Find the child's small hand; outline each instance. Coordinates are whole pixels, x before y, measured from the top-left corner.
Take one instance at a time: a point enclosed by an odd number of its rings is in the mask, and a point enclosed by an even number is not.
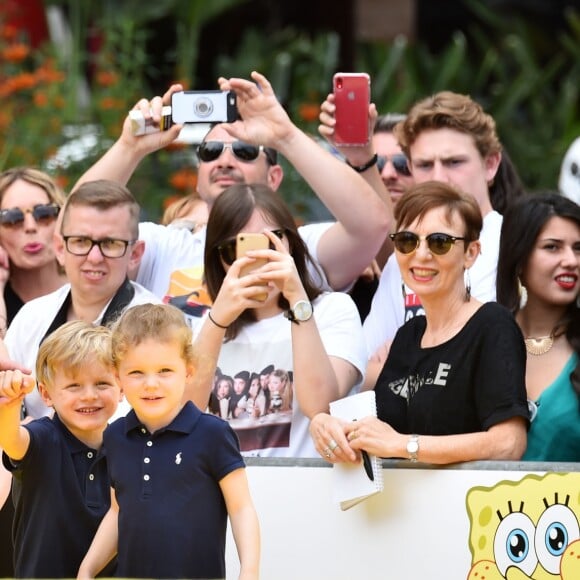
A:
[[[9,370],[5,371],[0,371],[0,404],[5,404],[13,401],[16,399],[22,399],[24,396],[32,391],[36,385],[35,379],[30,375],[24,374],[19,370]]]

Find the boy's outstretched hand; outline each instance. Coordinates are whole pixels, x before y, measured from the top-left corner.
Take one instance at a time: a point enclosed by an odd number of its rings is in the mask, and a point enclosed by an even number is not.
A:
[[[35,379],[29,374],[25,374],[19,370],[8,370],[4,371],[0,371],[0,405],[4,405],[22,400],[24,396],[32,391],[36,385]]]

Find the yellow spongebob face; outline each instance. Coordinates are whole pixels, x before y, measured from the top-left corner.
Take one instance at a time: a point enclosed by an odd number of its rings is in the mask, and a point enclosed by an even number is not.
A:
[[[470,526],[469,544],[472,555],[472,566],[467,580],[522,580],[526,579],[549,580],[560,578],[564,580],[580,580],[580,473],[550,473],[544,476],[528,475],[518,482],[504,481],[491,488],[476,487],[469,490],[466,500]]]

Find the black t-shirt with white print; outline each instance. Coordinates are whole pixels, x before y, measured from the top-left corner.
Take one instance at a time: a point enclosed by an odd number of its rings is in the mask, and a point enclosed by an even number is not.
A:
[[[388,358],[375,386],[378,417],[399,432],[427,435],[445,435],[484,431],[492,426],[515,416],[528,417],[525,384],[526,353],[522,334],[510,312],[498,303],[490,302],[480,307],[458,334],[440,345],[421,349],[421,340],[426,327],[426,319],[423,315],[413,318],[400,328],[393,341]]]

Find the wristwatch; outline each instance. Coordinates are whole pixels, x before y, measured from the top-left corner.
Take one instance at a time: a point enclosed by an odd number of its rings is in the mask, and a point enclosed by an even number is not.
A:
[[[308,321],[312,317],[313,313],[313,308],[311,302],[307,300],[298,300],[293,307],[286,311],[285,316],[292,322],[297,323]]]
[[[415,462],[418,460],[419,442],[419,436],[415,434],[412,434],[409,439],[406,446],[406,450],[408,454],[408,457],[411,462]]]

